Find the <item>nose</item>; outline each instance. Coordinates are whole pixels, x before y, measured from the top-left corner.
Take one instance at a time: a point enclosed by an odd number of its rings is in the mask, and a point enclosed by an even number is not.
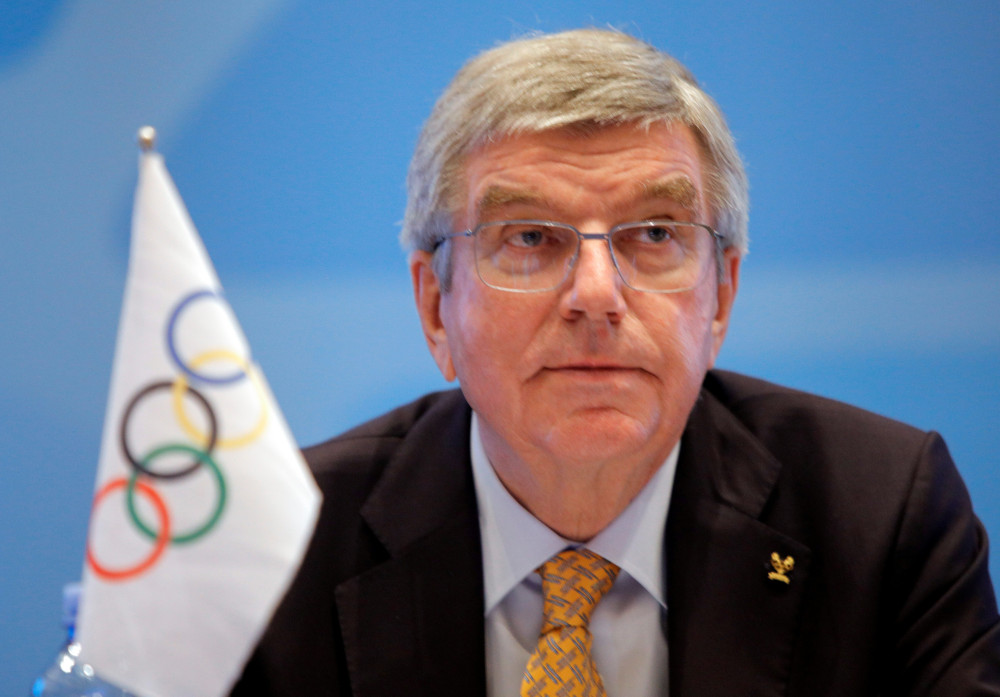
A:
[[[580,251],[571,276],[569,287],[565,290],[561,299],[561,308],[565,318],[574,319],[583,316],[589,319],[618,321],[625,315],[626,305],[622,290],[623,282],[615,266],[607,240],[597,239],[585,239],[580,241]]]

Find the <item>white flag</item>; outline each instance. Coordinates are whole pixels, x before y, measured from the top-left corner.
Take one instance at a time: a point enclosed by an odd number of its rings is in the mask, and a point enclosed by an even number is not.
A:
[[[77,634],[82,648],[81,660],[92,665],[101,676],[144,697],[219,697],[230,690],[297,569],[315,525],[321,498],[260,370],[252,362],[246,340],[222,294],[217,276],[159,154],[142,154],[134,211],[128,276],[117,343],[86,552],[83,595]]]

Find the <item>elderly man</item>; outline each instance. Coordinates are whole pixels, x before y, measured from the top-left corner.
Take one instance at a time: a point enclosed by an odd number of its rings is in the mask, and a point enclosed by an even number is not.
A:
[[[621,32],[590,30],[524,39],[488,51],[465,66],[440,99],[423,130],[411,167],[403,243],[409,250],[416,305],[429,348],[440,370],[461,391],[430,395],[306,452],[326,499],[309,555],[237,688],[237,694],[314,695],[652,696],[1000,694],[1000,626],[988,572],[985,536],[941,439],[860,410],[712,368],[728,328],[747,242],[747,192],[743,170],[723,117],[683,65]]]

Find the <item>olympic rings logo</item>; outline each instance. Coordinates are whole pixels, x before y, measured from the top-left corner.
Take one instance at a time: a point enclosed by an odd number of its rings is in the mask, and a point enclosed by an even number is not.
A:
[[[137,390],[124,408],[119,424],[119,443],[124,459],[131,469],[131,475],[110,480],[97,491],[92,504],[92,517],[107,497],[118,490],[124,490],[125,513],[137,531],[152,542],[152,549],[135,564],[113,567],[98,560],[88,539],[86,553],[87,563],[97,576],[110,581],[120,581],[134,578],[149,570],[162,556],[170,544],[183,545],[203,538],[216,526],[223,514],[227,500],[226,478],[214,452],[218,450],[242,448],[254,442],[264,433],[269,419],[268,400],[259,374],[247,358],[227,349],[205,350],[186,360],[181,355],[176,337],[181,317],[196,303],[207,300],[224,302],[219,294],[210,290],[199,290],[185,296],[175,305],[166,324],[165,337],[167,353],[180,372],[171,380],[154,381]],[[185,530],[176,530],[165,500],[154,484],[158,481],[179,481],[202,469],[209,470],[215,485],[215,504],[205,519]],[[156,445],[139,456],[128,438],[128,426],[140,405],[157,392],[167,393],[174,418],[181,430],[192,442],[172,442]],[[216,410],[203,391],[207,388],[222,388],[248,380],[261,407],[253,423],[242,433],[222,435]],[[207,373],[204,367],[224,360],[237,366],[235,371],[221,376]],[[156,521],[144,519],[135,500],[141,495],[155,514]],[[196,404],[203,415],[201,427],[189,414],[185,402]],[[179,458],[182,464],[166,470],[153,467],[156,461],[165,458],[174,463]]]

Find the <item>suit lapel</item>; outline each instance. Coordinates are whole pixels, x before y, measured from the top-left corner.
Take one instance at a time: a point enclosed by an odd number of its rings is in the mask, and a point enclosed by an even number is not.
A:
[[[468,445],[470,411],[459,395],[436,405],[410,433],[363,508],[362,516],[389,553],[389,560],[337,587],[336,598],[355,697],[395,694],[416,695],[464,694],[472,696],[485,694],[483,591],[480,540]]]
[[[785,695],[798,621],[798,611],[807,580],[809,549],[759,521],[780,472],[780,463],[713,397],[704,390],[686,429],[668,517],[666,554],[671,697],[708,697],[728,695]],[[772,563],[772,552],[783,561],[792,556],[795,567],[785,573],[786,584]]]

